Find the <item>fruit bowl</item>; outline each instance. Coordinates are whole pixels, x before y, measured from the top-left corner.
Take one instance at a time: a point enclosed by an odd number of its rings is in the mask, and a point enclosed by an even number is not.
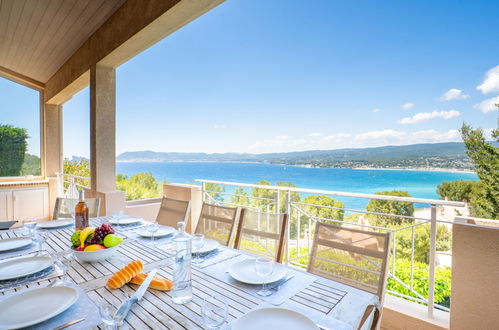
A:
[[[99,250],[93,251],[79,251],[75,249],[73,249],[74,255],[78,260],[85,262],[89,262],[89,263],[102,261],[115,255],[118,250],[119,246],[120,245],[116,245],[116,246]]]

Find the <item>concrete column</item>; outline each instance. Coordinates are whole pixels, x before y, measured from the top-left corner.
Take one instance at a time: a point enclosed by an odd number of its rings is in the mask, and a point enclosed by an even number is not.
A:
[[[201,212],[202,204],[202,193],[201,186],[188,184],[177,184],[174,183],[170,184],[164,184],[163,189],[164,196],[173,199],[191,201],[190,221],[186,225],[185,231],[189,233],[193,233],[196,227],[199,216]]]
[[[49,180],[49,194],[48,199],[49,205],[49,210],[53,210],[55,205],[56,198],[58,197],[58,182],[57,173],[63,172],[63,109],[62,105],[46,104],[42,104],[43,117],[43,144],[41,161],[44,163],[40,164],[43,169],[45,177]],[[51,219],[52,214],[50,214]]]
[[[91,176],[91,190],[88,195],[101,198],[101,215],[109,215],[119,210],[123,210],[125,206],[125,193],[116,189],[116,104],[115,100],[116,96],[115,72],[114,68],[96,64],[91,67],[90,74],[90,154]]]
[[[62,172],[63,168],[63,109],[62,105],[44,104],[44,155],[43,160],[45,163],[45,177],[55,177],[57,172]]]
[[[90,78],[90,151],[91,173],[91,186],[93,191],[111,191],[116,189],[116,142],[116,131],[115,126],[116,119],[115,98],[116,94],[115,75],[115,69],[97,64],[91,67]]]

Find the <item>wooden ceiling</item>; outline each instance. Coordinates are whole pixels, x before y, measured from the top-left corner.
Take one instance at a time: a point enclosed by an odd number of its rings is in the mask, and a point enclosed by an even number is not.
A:
[[[0,70],[4,69],[5,72],[18,74],[40,82],[45,83],[88,38],[127,0],[0,0]]]

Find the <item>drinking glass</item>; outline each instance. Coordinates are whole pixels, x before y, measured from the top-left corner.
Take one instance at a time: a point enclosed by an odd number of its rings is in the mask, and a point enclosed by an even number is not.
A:
[[[56,254],[57,262],[59,267],[62,271],[63,273],[62,278],[62,282],[63,284],[72,282],[70,278],[67,274],[68,269],[72,267],[75,263],[75,259],[73,251],[69,250],[67,250]]]
[[[37,224],[37,223],[35,219],[26,219],[24,222],[24,227],[28,229],[28,236],[31,237],[33,236],[33,231],[35,228]]]
[[[273,271],[274,261],[270,259],[266,258],[257,258],[255,261],[255,270],[257,275],[262,278],[263,282],[261,290],[260,290],[256,293],[261,296],[268,296],[272,294],[271,290],[267,289],[266,285],[267,283],[266,279],[271,275]]]
[[[109,330],[117,330],[118,328],[118,323],[116,319],[114,317],[115,311],[116,313],[117,308],[111,304],[105,301],[100,301],[98,304],[99,312],[102,322],[105,326],[104,329]]]
[[[201,261],[200,254],[201,256],[200,249],[204,246],[205,242],[205,238],[203,234],[194,234],[192,239],[192,243],[195,253],[195,257],[194,262],[197,263],[201,262]]]
[[[208,329],[219,329],[223,325],[227,318],[228,314],[228,305],[227,300],[223,297],[218,295],[214,295],[206,298],[203,300],[202,305],[201,312],[204,325]]]
[[[159,226],[157,222],[153,222],[147,226],[147,229],[148,231],[151,235],[151,244],[152,246],[156,246],[154,241],[155,239],[155,233],[159,230]]]
[[[38,245],[38,251],[37,255],[41,256],[41,255],[45,254],[41,251],[43,250],[43,245],[45,242],[47,238],[48,234],[47,232],[35,231],[34,240]]]

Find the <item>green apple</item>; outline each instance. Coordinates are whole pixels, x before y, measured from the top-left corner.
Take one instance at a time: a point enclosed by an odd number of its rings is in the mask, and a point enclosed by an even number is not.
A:
[[[124,240],[123,238],[112,234],[109,234],[104,237],[103,243],[105,247],[110,248],[115,246],[119,244]]]

